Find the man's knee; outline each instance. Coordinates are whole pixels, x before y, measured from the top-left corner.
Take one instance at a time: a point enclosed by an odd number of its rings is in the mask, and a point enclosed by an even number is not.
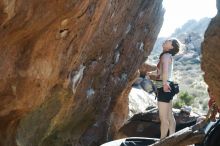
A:
[[[169,122],[170,124],[171,125],[174,127],[176,127],[176,121],[175,120],[172,120]]]
[[[169,118],[169,123],[174,126],[176,126],[176,122],[174,118],[172,117]]]
[[[160,121],[162,124],[169,126],[169,120],[166,118],[161,118]]]

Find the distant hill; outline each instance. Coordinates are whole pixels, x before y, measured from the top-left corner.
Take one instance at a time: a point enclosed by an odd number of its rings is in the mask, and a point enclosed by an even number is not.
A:
[[[174,33],[170,36],[180,40],[182,44],[182,48],[180,54],[175,57],[174,78],[180,85],[180,88],[182,92],[188,92],[190,95],[195,97],[194,103],[192,105],[194,109],[195,110],[199,112],[204,112],[208,109],[207,108],[208,95],[206,90],[207,86],[204,81],[203,78],[203,73],[201,70],[200,64],[201,46],[201,42],[203,41],[203,37],[207,27],[210,22],[211,18],[204,18],[198,21],[194,20],[190,20],[187,22],[181,27],[176,29]],[[162,51],[162,44],[166,38],[158,38],[150,55],[148,58],[147,62],[148,62],[152,64],[157,64],[159,55]]]
[[[193,20],[193,19],[186,22],[181,28],[177,28],[173,34],[172,33],[171,37],[177,37],[182,34],[186,33],[190,33],[192,32],[200,34],[204,34],[207,27],[210,22],[211,18],[208,18],[206,17],[199,20],[200,21]]]

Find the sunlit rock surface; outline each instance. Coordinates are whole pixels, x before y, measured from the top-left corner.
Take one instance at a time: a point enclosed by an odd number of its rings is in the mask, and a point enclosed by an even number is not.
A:
[[[106,143],[100,146],[147,146],[152,144],[160,140],[155,138],[138,137],[137,137],[130,137],[128,138],[120,139]]]
[[[139,86],[137,86],[132,88],[129,94],[129,117],[131,117],[135,114],[142,112],[144,112],[146,109],[147,108],[151,106],[156,106],[157,104],[157,102],[156,102],[154,94],[150,94],[143,90],[144,89]]]
[[[204,41],[202,45],[202,70],[205,72],[204,77],[206,82],[209,86],[212,93],[217,99],[217,104],[220,106],[220,62],[220,42],[219,44],[220,38],[220,13],[219,15],[220,7],[220,1],[218,0],[217,1],[217,6],[218,12],[217,14],[211,21],[208,28],[207,29],[204,37]]]
[[[60,0],[56,1],[36,0],[0,0],[0,103],[0,146],[65,146],[69,145],[86,146],[96,146],[113,139],[116,132],[128,116],[128,95],[132,82],[138,75],[137,70],[147,57],[151,50],[161,27],[163,19],[162,0],[132,0],[128,1],[106,0]]]

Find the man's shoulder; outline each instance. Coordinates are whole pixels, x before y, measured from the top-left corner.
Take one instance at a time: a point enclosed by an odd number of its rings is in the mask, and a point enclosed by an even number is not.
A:
[[[170,53],[166,53],[162,55],[162,60],[170,59],[172,56]]]

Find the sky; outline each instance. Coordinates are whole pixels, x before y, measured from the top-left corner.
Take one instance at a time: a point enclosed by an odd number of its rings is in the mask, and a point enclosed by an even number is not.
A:
[[[175,30],[175,29],[180,27],[186,22],[191,19],[199,20],[200,19],[204,17],[213,17],[215,16],[217,12],[216,7],[216,0],[163,0],[163,7],[164,7],[166,11],[165,12],[163,25],[159,34],[159,37],[169,37]]]

